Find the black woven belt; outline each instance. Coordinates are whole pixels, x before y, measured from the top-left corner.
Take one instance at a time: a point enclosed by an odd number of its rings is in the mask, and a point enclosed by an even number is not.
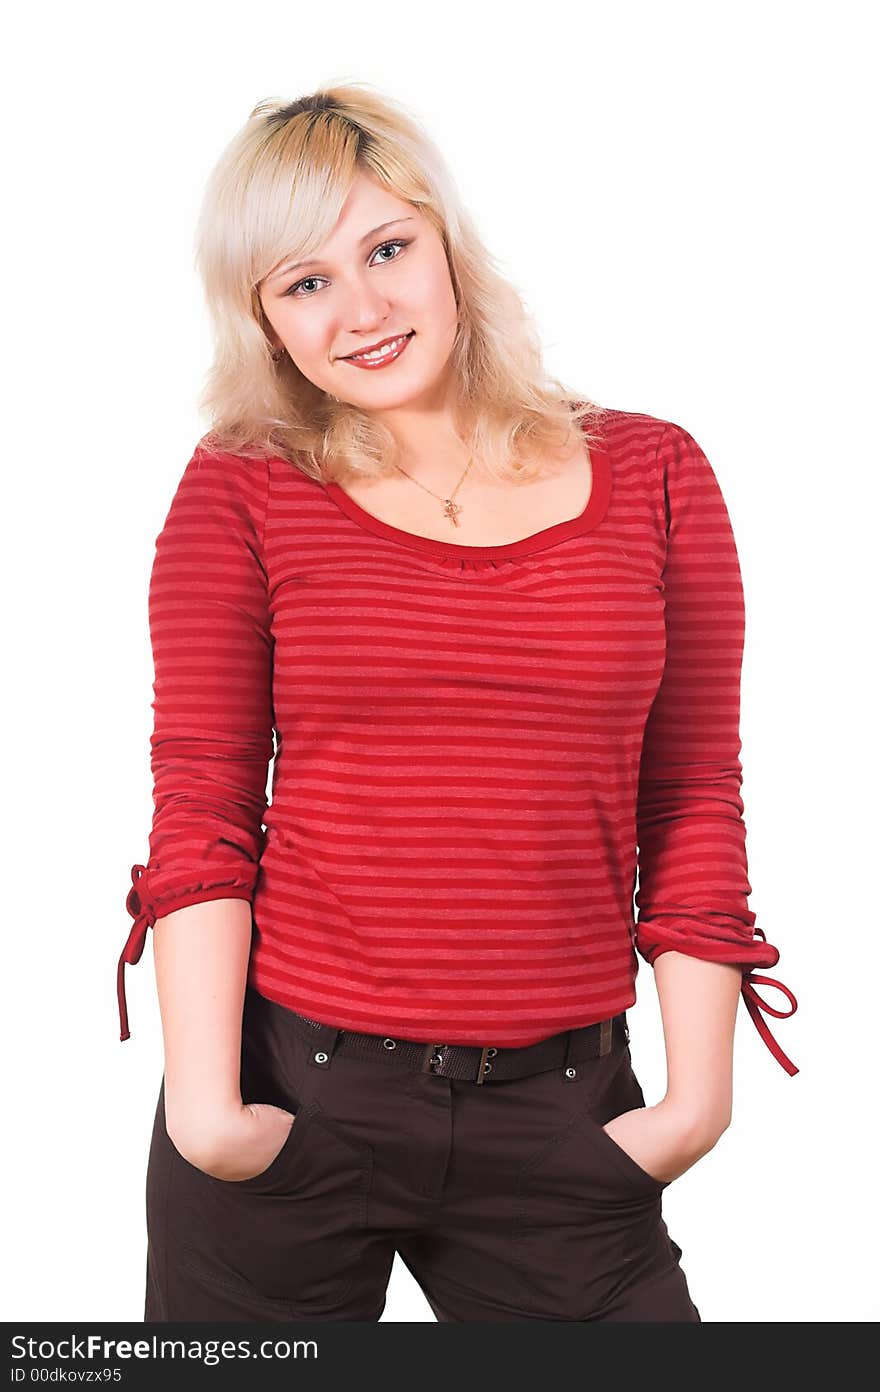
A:
[[[517,1048],[418,1042],[344,1030],[291,1013],[304,1035],[316,1046],[310,1062],[327,1067],[333,1051],[346,1056],[381,1057],[396,1066],[457,1080],[475,1082],[502,1081],[569,1066],[611,1053],[615,1039],[621,1048],[630,1042],[625,1012],[600,1022],[560,1033],[531,1045]]]

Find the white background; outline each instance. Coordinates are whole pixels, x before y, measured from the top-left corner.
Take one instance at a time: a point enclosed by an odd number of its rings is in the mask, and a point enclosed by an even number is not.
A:
[[[874,903],[877,686],[868,669],[876,630],[877,273],[875,60],[868,3],[565,3],[230,4],[46,5],[8,21],[4,83],[6,294],[6,633],[5,962],[5,1319],[139,1321],[143,1306],[145,1161],[163,1060],[150,937],[140,966],[126,970],[132,1039],[120,1043],[114,971],[131,922],[124,905],[132,863],[145,860],[152,805],[148,750],[152,672],[146,593],[156,536],[193,445],[206,427],[193,405],[209,360],[208,324],[191,255],[197,209],[207,171],[260,98],[294,98],[333,80],[367,81],[405,104],[439,144],[482,234],[536,317],[551,372],[603,403],[681,423],[708,453],[728,503],[740,554],[748,608],[741,725],[752,910],[782,959],[771,972],[798,996],[798,1014],[768,1024],[801,1071],[791,1079],[767,1051],[741,1003],[736,1046],[734,1122],[716,1148],[667,1191],[663,1209],[704,1322],[877,1320],[877,917]],[[662,1030],[651,968],[642,964],[631,1019],[635,1065],[650,1104],[665,1085]],[[383,1320],[433,1321],[427,1301],[398,1259]],[[764,986],[764,998],[785,1010],[786,998]]]

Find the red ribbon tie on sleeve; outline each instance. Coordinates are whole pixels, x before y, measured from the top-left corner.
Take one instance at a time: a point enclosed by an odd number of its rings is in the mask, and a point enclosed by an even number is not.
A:
[[[788,1018],[794,1014],[797,1009],[797,1002],[792,992],[780,982],[770,977],[750,971],[743,976],[742,993],[747,1008],[755,1025],[767,1045],[778,1061],[791,1077],[800,1071],[787,1056],[773,1036],[766,1022],[760,1015],[761,1009],[777,1018]],[[785,1011],[775,1008],[762,998],[755,989],[756,982],[775,987],[784,993],[791,1003],[791,1010]]]
[[[149,902],[144,902],[137,885],[141,877],[146,874],[146,867],[136,863],[131,870],[132,887],[126,899],[126,908],[133,918],[134,922],[118,962],[117,973],[117,992],[120,1022],[120,1040],[125,1041],[130,1037],[124,983],[124,964],[134,965],[139,962],[144,949],[148,929],[155,925],[156,917],[153,907]]]

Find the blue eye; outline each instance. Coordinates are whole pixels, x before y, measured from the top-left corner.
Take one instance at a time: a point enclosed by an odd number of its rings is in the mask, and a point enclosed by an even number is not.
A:
[[[285,296],[304,298],[312,297],[315,292],[311,291],[304,294],[299,293],[302,287],[315,282],[326,279],[312,274],[291,285],[284,293]],[[389,248],[399,249],[394,256],[383,258],[384,263],[398,258],[399,250],[403,249],[410,243],[405,239],[394,239],[385,242],[376,247],[372,255]]]

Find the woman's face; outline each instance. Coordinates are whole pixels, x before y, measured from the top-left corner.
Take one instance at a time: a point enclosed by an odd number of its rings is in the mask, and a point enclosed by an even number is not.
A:
[[[285,259],[258,286],[263,311],[274,333],[274,347],[283,346],[301,373],[324,392],[369,412],[382,412],[411,407],[436,408],[442,404],[448,363],[457,328],[457,309],[442,238],[417,208],[380,188],[369,176],[359,171],[333,231],[315,256],[292,268]],[[360,367],[347,357],[389,339],[413,333],[400,354],[379,367]]]

